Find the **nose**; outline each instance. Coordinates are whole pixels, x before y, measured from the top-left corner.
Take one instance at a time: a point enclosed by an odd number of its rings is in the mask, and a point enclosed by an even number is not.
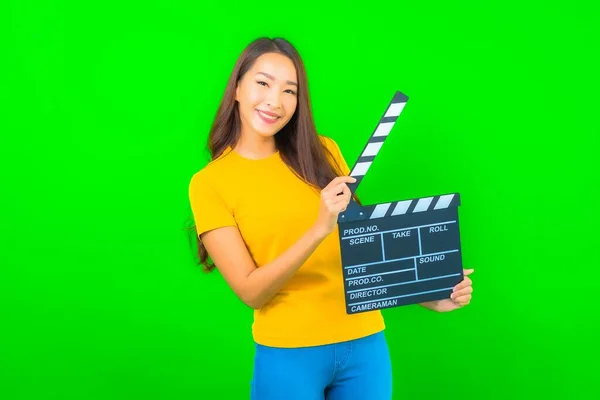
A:
[[[267,105],[272,108],[280,108],[281,104],[280,93],[276,90],[271,90],[267,98]]]

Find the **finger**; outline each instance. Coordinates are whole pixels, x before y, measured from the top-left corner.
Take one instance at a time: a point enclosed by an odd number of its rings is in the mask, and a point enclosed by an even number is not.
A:
[[[474,269],[463,269],[463,275],[466,276],[467,276],[474,272]]]
[[[340,189],[344,183],[345,182],[338,182],[332,181],[320,192],[324,195],[331,193],[337,193],[342,189]]]
[[[356,182],[356,178],[348,176],[340,176],[335,178],[323,189],[327,190],[341,183],[354,183]]]
[[[343,199],[345,201],[349,201],[351,197],[351,192],[349,188],[345,183],[343,189],[342,187],[342,192],[338,194],[338,198],[341,199]]]
[[[329,207],[331,213],[339,213],[344,211],[347,209],[349,202],[349,198],[345,198],[347,199],[340,199],[331,203]]]
[[[468,286],[471,286],[472,284],[471,278],[465,277],[461,282],[454,287],[453,292],[456,292]]]
[[[470,286],[468,287],[467,287],[452,293],[451,296],[451,297],[453,300],[462,296],[472,294],[473,290],[473,288],[474,287]]]
[[[350,194],[349,193],[341,195],[332,197],[330,196],[326,196],[324,197],[324,201],[328,208],[340,207],[345,206],[349,203],[350,198]]]
[[[336,191],[334,193],[338,196],[346,195],[350,195],[350,190],[347,184],[346,183],[342,183],[338,186],[340,187],[336,187]]]
[[[344,198],[339,198],[341,199],[334,200],[330,205],[330,206],[334,211],[338,211],[338,212],[347,207],[348,203],[348,199]]]
[[[325,196],[334,196],[332,197],[340,196],[344,194],[350,194],[350,190],[346,183],[340,183],[336,185],[327,190],[322,194]]]
[[[453,299],[453,302],[460,304],[462,306],[468,305],[470,302],[472,298],[472,295],[468,294],[468,295],[461,296],[455,299]]]

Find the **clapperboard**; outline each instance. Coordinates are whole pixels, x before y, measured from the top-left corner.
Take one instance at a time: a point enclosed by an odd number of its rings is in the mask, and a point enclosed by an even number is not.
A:
[[[346,312],[351,314],[441,299],[450,297],[453,287],[463,279],[463,271],[458,217],[459,193],[451,193],[420,198],[408,199],[393,202],[361,206],[352,199],[346,210],[338,216],[338,224],[343,272]],[[353,194],[370,167],[408,101],[408,97],[400,92],[396,92],[359,157],[351,169],[350,176],[356,178],[356,183],[348,184]]]

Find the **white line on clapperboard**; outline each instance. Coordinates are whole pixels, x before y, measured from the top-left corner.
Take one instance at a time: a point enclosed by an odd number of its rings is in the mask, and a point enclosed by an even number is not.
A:
[[[411,256],[400,258],[373,262],[344,267],[346,269],[351,268],[355,268],[367,266],[383,264],[393,262],[406,260],[411,259],[415,259],[421,257],[425,257],[430,256],[450,253],[454,252],[458,252],[458,249],[454,249],[452,250],[444,251],[432,253],[415,255],[416,256]],[[373,276],[378,275],[382,275],[385,273],[377,273],[379,274],[364,275],[357,277],[350,278],[346,278],[346,280],[350,280]],[[397,271],[399,272],[408,270],[412,270],[414,268],[408,268],[403,270]],[[388,274],[392,272],[388,272]]]
[[[355,238],[365,236],[369,236],[394,232],[414,229],[433,226],[449,223],[456,223],[456,219],[451,221],[446,221],[435,223],[424,225],[410,227],[395,229],[384,231],[376,231],[369,233],[362,234],[344,237],[341,239],[343,240]]]
[[[425,255],[422,254],[422,249],[420,233],[420,228],[440,225],[443,224],[455,223],[457,221],[446,221],[437,223],[390,230],[352,236],[343,238],[342,240],[363,236],[367,236],[382,235],[381,246],[383,260],[369,263],[345,266],[344,269],[354,268],[398,261],[414,258],[415,262],[415,272],[416,270],[416,258],[419,257],[449,253],[459,251],[457,250],[453,250],[427,254]],[[413,229],[417,229],[418,235],[419,255],[402,258],[387,260],[385,260],[383,234],[407,230],[411,230]],[[346,280],[358,279],[366,276],[359,276],[361,277],[347,278]],[[383,274],[374,274],[378,276]]]
[[[358,305],[377,302],[396,299],[404,297],[416,296],[418,295],[437,292],[441,291],[450,290],[454,288],[452,287],[448,287],[446,288],[438,289],[420,292],[416,293],[412,293],[401,295],[390,297],[380,299],[376,299],[362,302],[352,303],[348,304],[348,306]]]
[[[387,260],[384,262],[376,262],[367,264],[363,264],[363,266],[395,261],[404,260],[412,258],[415,260],[415,267],[384,273],[366,275],[350,278],[346,278],[346,280],[351,280],[394,273],[397,273],[414,270],[417,274],[416,258],[420,257],[424,257],[432,255],[443,254],[455,252],[459,250],[449,250],[451,251],[446,251],[415,256],[392,260]],[[428,278],[417,279],[410,281],[372,287],[349,291],[346,293],[351,293],[383,288],[404,285],[414,283],[451,277],[460,275],[460,273],[452,274]],[[379,301],[389,300],[404,297],[413,296],[430,293],[453,289],[453,287],[447,287],[447,288],[425,291],[409,294],[401,295],[380,299],[376,299],[368,301],[348,304],[348,306],[357,305]]]
[[[416,278],[415,280],[404,282],[347,291],[347,293],[351,293],[396,286],[404,285],[412,283],[457,276],[461,274],[453,274],[429,278],[419,279],[417,269],[416,258],[458,252],[458,249],[426,254],[422,254],[422,249],[420,232],[420,228],[440,225],[446,223],[454,223],[457,221],[446,221],[437,223],[404,228],[353,236],[344,238],[345,239],[362,236],[383,235],[383,234],[405,230],[417,229],[418,234],[419,255],[387,260],[385,258],[383,239],[381,240],[383,260],[375,262],[368,263],[349,266],[344,267],[344,269],[383,264],[387,263],[413,259],[415,264],[414,268],[407,268],[400,270],[390,272],[357,276],[359,277],[346,278],[347,281],[370,277],[410,271],[414,270]],[[412,295],[424,294],[437,291],[450,289],[452,288],[445,288],[443,289],[416,293]],[[408,296],[409,295],[403,295],[390,298],[391,299]],[[362,303],[354,303],[348,305],[364,304]],[[386,299],[377,299],[378,302]]]
[[[424,278],[416,280],[385,285],[360,289],[349,291],[346,293],[351,293],[364,291],[383,288],[403,285],[420,282],[439,279],[456,276],[461,275],[458,273],[446,275],[428,278]],[[408,268],[410,269],[405,269],[397,272],[401,272],[410,271],[414,268]],[[365,276],[360,277],[364,278]]]

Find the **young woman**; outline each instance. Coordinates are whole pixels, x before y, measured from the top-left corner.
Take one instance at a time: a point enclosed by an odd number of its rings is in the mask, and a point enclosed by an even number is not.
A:
[[[210,270],[216,266],[237,296],[254,310],[253,335],[256,347],[250,397],[255,400],[350,400],[390,400],[392,390],[391,364],[384,332],[384,323],[380,310],[348,315],[345,310],[339,238],[336,231],[338,213],[343,212],[351,199],[347,184],[355,180],[349,176],[349,168],[337,144],[330,138],[317,134],[312,116],[304,64],[295,49],[287,40],[262,38],[251,42],[242,53],[234,67],[209,136],[211,162],[191,177],[189,193],[198,240],[201,262]],[[470,279],[466,276],[450,299],[421,304],[435,311],[450,311],[470,303],[472,287]]]

